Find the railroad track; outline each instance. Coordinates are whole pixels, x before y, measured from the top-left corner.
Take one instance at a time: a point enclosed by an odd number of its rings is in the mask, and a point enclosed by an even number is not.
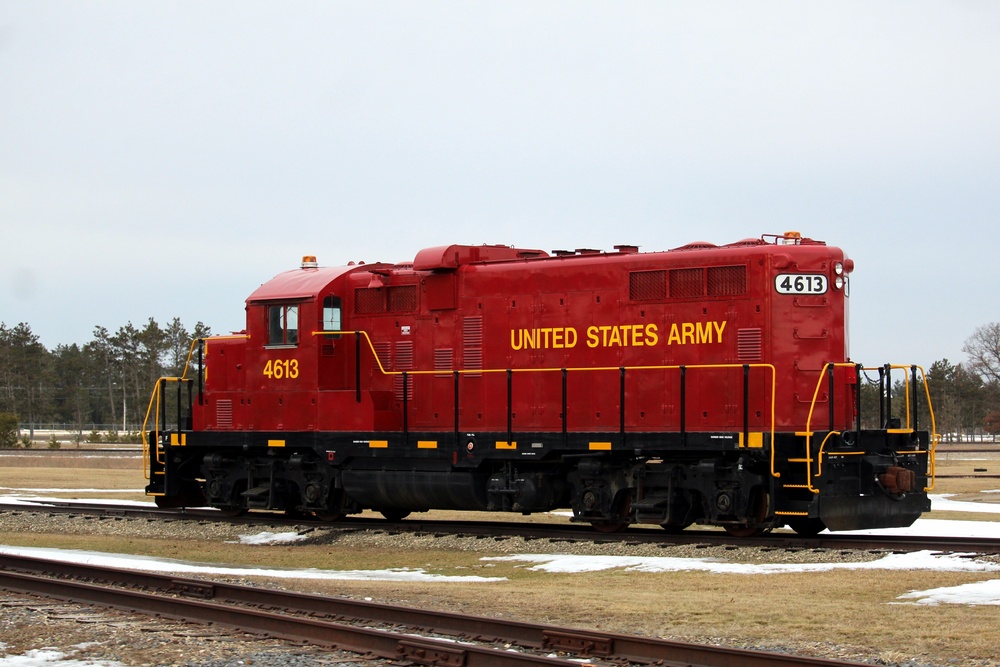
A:
[[[738,665],[745,667],[846,667],[857,663],[605,633],[334,598],[117,569],[14,556],[0,555],[0,588],[11,591],[225,627],[241,631],[423,665],[439,665],[447,667],[521,667],[532,665],[579,667],[581,661],[596,667],[657,664],[666,666],[715,667]]]
[[[78,514],[110,519],[129,518],[169,521],[222,521],[250,526],[266,524],[296,526],[306,525],[347,532],[374,530],[459,536],[486,537],[498,539],[520,537],[529,540],[546,540],[568,542],[645,544],[656,544],[665,547],[679,545],[746,546],[780,549],[806,549],[906,551],[931,550],[949,552],[1000,553],[1000,539],[975,537],[873,536],[827,533],[808,538],[785,532],[775,532],[752,538],[733,538],[723,531],[703,530],[689,530],[679,534],[669,534],[654,528],[634,527],[620,533],[606,534],[575,525],[480,521],[464,521],[415,519],[393,522],[375,518],[351,517],[336,523],[327,523],[308,518],[287,516],[277,513],[252,513],[239,517],[227,517],[213,509],[164,509],[143,506],[90,503],[77,503],[73,501],[48,501],[33,506],[0,504],[0,512],[26,512]]]

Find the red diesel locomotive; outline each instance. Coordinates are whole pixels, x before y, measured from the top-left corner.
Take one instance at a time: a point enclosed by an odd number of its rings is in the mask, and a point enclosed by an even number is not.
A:
[[[261,286],[246,301],[246,331],[197,341],[185,377],[160,379],[150,408],[156,422],[147,435],[148,492],[160,506],[212,506],[234,514],[250,509],[282,510],[333,519],[371,508],[392,519],[431,509],[543,512],[570,506],[576,519],[608,532],[642,522],[678,531],[694,523],[721,526],[738,537],[786,525],[801,533],[909,525],[930,506],[935,435],[916,426],[917,402],[929,400],[918,367],[882,366],[881,428],[862,428],[860,385],[864,369],[849,359],[847,329],[850,261],[840,249],[791,233],[723,245],[695,243],[662,252],[639,253],[635,246],[616,246],[616,251],[545,251],[498,246],[444,246],[421,250],[412,263],[319,267],[312,256]],[[889,400],[892,369],[902,369],[908,394],[902,414],[894,418]],[[176,424],[166,424],[166,384],[177,382]]]

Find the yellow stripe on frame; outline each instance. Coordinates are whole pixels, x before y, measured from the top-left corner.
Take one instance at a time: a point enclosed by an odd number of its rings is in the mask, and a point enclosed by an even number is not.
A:
[[[287,441],[284,440],[268,440],[268,447],[284,447]]]
[[[744,435],[741,431],[739,435],[739,447],[759,448],[763,448],[763,432],[749,432],[748,436],[747,443],[744,442]]]
[[[496,441],[496,449],[501,450],[517,450],[517,445],[516,441],[512,442],[500,441]]]
[[[388,448],[388,440],[372,440],[368,442],[370,448]]]
[[[417,444],[418,449],[436,449],[438,445],[437,441],[418,441]]]
[[[612,449],[612,442],[589,442],[589,449],[591,450],[608,451]]]
[[[186,446],[186,433],[179,434],[177,433],[171,433],[170,438],[170,444],[173,446]]]

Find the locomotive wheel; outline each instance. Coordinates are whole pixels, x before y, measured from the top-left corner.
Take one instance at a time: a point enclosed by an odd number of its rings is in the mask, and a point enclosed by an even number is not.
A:
[[[591,520],[591,525],[596,531],[604,533],[615,533],[620,532],[627,528],[631,523],[627,520],[631,510],[631,498],[627,489],[619,492],[614,501],[614,506],[609,519]]]
[[[216,507],[225,517],[234,518],[242,516],[246,514],[248,510],[244,507]]]
[[[346,516],[340,513],[324,512],[320,511],[313,513],[316,518],[321,521],[326,522],[336,522],[341,520]]]
[[[824,530],[826,527],[823,521],[818,518],[792,518],[787,521],[787,525],[797,534],[804,537],[814,537]]]
[[[597,531],[603,533],[614,533],[623,531],[629,524],[626,522],[598,521],[591,521],[592,527]]]
[[[756,508],[751,519],[746,524],[735,524],[725,525],[724,528],[729,535],[739,538],[748,538],[758,536],[770,531],[770,528],[764,525],[764,520],[766,516],[769,503],[768,494],[758,487],[752,491],[751,499]]]
[[[401,521],[409,516],[410,512],[405,510],[380,510],[380,512],[387,521],[396,522]]]

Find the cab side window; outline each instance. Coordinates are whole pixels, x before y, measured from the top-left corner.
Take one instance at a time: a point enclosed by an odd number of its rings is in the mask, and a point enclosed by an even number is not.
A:
[[[269,332],[268,345],[298,345],[298,306],[289,304],[277,304],[268,306],[268,328]]]
[[[336,296],[325,296],[323,302],[323,316],[322,329],[325,331],[340,331],[342,326],[341,313],[341,299]]]

